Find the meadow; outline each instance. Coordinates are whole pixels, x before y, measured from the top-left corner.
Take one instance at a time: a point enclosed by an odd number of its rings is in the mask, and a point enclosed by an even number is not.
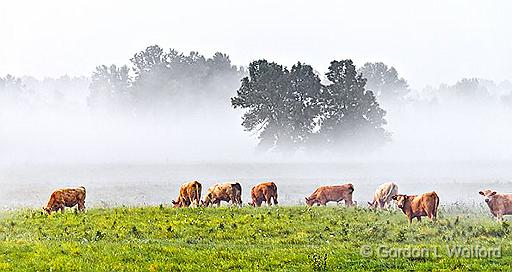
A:
[[[485,271],[512,271],[512,242],[510,238],[512,228],[508,222],[495,222],[484,210],[467,207],[442,207],[438,220],[435,224],[425,220],[408,225],[402,211],[371,211],[365,208],[336,206],[319,207],[291,206],[254,208],[250,207],[238,208],[233,207],[176,209],[165,206],[146,206],[140,207],[95,208],[79,214],[68,208],[65,214],[56,213],[48,216],[35,209],[5,211],[0,213],[0,269],[7,271],[246,271],[402,271],[406,270]],[[499,256],[450,256],[450,247],[499,248]],[[421,249],[424,253],[420,256],[404,254],[404,249]]]

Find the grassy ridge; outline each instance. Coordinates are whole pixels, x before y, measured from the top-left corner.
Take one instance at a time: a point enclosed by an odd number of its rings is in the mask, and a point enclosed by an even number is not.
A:
[[[512,270],[512,250],[510,238],[511,228],[508,223],[498,223],[483,215],[458,215],[453,211],[441,213],[439,221],[435,224],[425,221],[408,226],[404,216],[396,211],[386,211],[374,212],[359,208],[323,207],[235,208],[214,208],[176,209],[165,207],[144,207],[137,208],[90,209],[85,214],[66,213],[47,216],[36,210],[27,210],[1,213],[0,222],[0,269],[7,270],[74,271],[155,271],[240,270],[253,271],[376,270],[486,270]],[[428,248],[439,247],[439,256],[388,258],[374,255],[364,256],[359,252],[364,245],[376,251],[379,246],[395,248],[413,247]],[[501,258],[456,258],[447,256],[446,245],[493,247],[501,246]]]

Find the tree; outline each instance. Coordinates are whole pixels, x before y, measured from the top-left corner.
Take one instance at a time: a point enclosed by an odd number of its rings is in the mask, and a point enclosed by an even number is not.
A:
[[[481,83],[479,79],[475,78],[463,78],[450,88],[454,89],[453,90],[456,96],[468,98],[473,98],[478,99],[489,98],[490,95],[488,89]]]
[[[8,74],[4,77],[0,77],[0,92],[3,94],[15,94],[15,95],[22,91],[24,86],[23,85],[21,79],[20,79]]]
[[[259,133],[260,148],[267,149],[275,148],[288,152],[296,149],[306,142],[316,125],[315,120],[319,114],[319,107],[317,103],[321,90],[320,78],[314,72],[311,66],[298,63],[290,70],[276,63],[263,60],[253,61],[249,66],[249,76],[242,79],[241,86],[237,91],[237,95],[231,99],[232,107],[237,108],[248,109],[242,118],[242,124],[246,131]]]
[[[203,98],[208,98],[210,106],[222,100],[222,105],[226,106],[233,91],[239,83],[241,75],[237,67],[232,65],[228,55],[217,52],[212,58],[206,58],[194,50],[187,55],[172,49],[165,51],[157,45],[153,45],[140,52],[136,53],[131,60],[135,77],[131,89],[137,109],[168,109],[181,104],[184,100],[188,101]]]
[[[373,63],[366,63],[357,71],[360,73],[367,79],[366,88],[374,92],[379,99],[388,102],[393,102],[401,100],[409,93],[409,87],[405,79],[399,77],[398,73],[394,67],[389,67],[385,64],[381,62],[377,62]]]
[[[26,97],[27,91],[21,79],[14,76],[8,74],[4,77],[0,77],[0,102],[9,104],[16,103],[22,103],[28,98]]]
[[[322,99],[322,114],[321,127],[319,133],[320,139],[330,147],[345,147],[348,145],[354,146],[355,143],[359,143],[369,146],[382,144],[389,136],[383,127],[386,123],[384,117],[386,113],[380,106],[375,97],[372,91],[365,89],[366,80],[362,75],[357,73],[356,68],[351,60],[332,61],[326,75],[331,84],[324,87],[324,91]]]
[[[131,102],[130,99],[130,89],[132,80],[129,74],[129,68],[126,66],[118,67],[114,64],[109,67],[103,65],[96,67],[96,68],[91,77],[91,83],[89,87],[90,91],[88,98],[88,104],[92,107],[121,105],[122,104],[126,105]]]

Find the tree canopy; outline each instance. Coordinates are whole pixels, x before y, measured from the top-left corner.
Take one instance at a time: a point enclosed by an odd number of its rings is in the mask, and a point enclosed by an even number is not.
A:
[[[249,76],[242,79],[241,85],[232,101],[233,107],[246,109],[241,125],[248,131],[258,133],[261,147],[265,149],[295,150],[312,143],[319,144],[327,148],[339,146],[341,142],[352,142],[363,138],[368,141],[370,134],[373,142],[383,142],[388,136],[383,127],[386,123],[384,118],[385,112],[378,104],[372,92],[365,89],[366,80],[357,71],[351,60],[333,61],[326,76],[331,83],[327,85],[322,85],[320,79],[311,66],[303,64],[299,62],[289,70],[281,65],[265,60],[253,61],[249,66]]]
[[[366,88],[373,91],[376,96],[387,102],[396,102],[404,99],[409,92],[409,87],[407,81],[399,76],[398,73],[394,67],[389,67],[385,64],[381,62],[376,62],[372,63],[368,62],[363,65],[358,71],[360,73],[367,79]]]

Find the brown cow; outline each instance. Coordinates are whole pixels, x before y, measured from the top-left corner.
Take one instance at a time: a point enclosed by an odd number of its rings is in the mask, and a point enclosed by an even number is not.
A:
[[[179,195],[176,200],[172,200],[173,207],[188,207],[193,203],[195,202],[196,206],[197,207],[198,207],[200,202],[201,196],[202,185],[197,181],[191,181],[186,183],[185,183],[180,186]]]
[[[478,192],[485,197],[485,201],[494,217],[499,221],[503,220],[503,215],[512,215],[512,194],[499,194],[495,191],[488,189]]]
[[[368,202],[369,206],[374,209],[379,208],[384,208],[389,205],[392,200],[393,196],[398,194],[398,187],[395,183],[391,182],[389,182],[381,185],[376,189],[372,202]]]
[[[85,204],[86,190],[83,186],[75,188],[66,188],[55,190],[51,195],[46,207],[42,207],[49,215],[54,211],[62,210],[60,211],[64,214],[64,207],[72,207],[78,204],[78,211],[85,211]]]
[[[409,195],[399,194],[392,197],[392,198],[407,217],[410,225],[412,222],[413,218],[417,218],[418,221],[421,221],[421,216],[428,216],[432,221],[436,220],[439,203],[439,199],[438,195],[434,192],[430,192],[420,195]]]
[[[327,202],[334,201],[339,203],[340,201],[344,200],[346,205],[349,206],[353,205],[352,199],[352,195],[354,188],[352,184],[342,184],[344,185],[322,186],[316,189],[310,196],[305,198],[307,206],[311,206],[315,204],[319,205],[323,205],[325,206]]]
[[[221,201],[231,202],[234,205],[242,206],[242,202],[241,198],[242,190],[241,185],[237,182],[232,183],[228,183],[216,184],[208,189],[203,201],[201,202],[203,206],[208,207],[211,203],[211,205],[216,204],[219,206]]]
[[[274,205],[278,205],[277,196],[278,198],[277,191],[277,187],[275,183],[273,182],[264,182],[254,186],[251,190],[251,195],[252,201],[249,205],[260,207],[263,201],[265,201],[266,202],[268,206],[272,206],[272,201],[273,199]]]

